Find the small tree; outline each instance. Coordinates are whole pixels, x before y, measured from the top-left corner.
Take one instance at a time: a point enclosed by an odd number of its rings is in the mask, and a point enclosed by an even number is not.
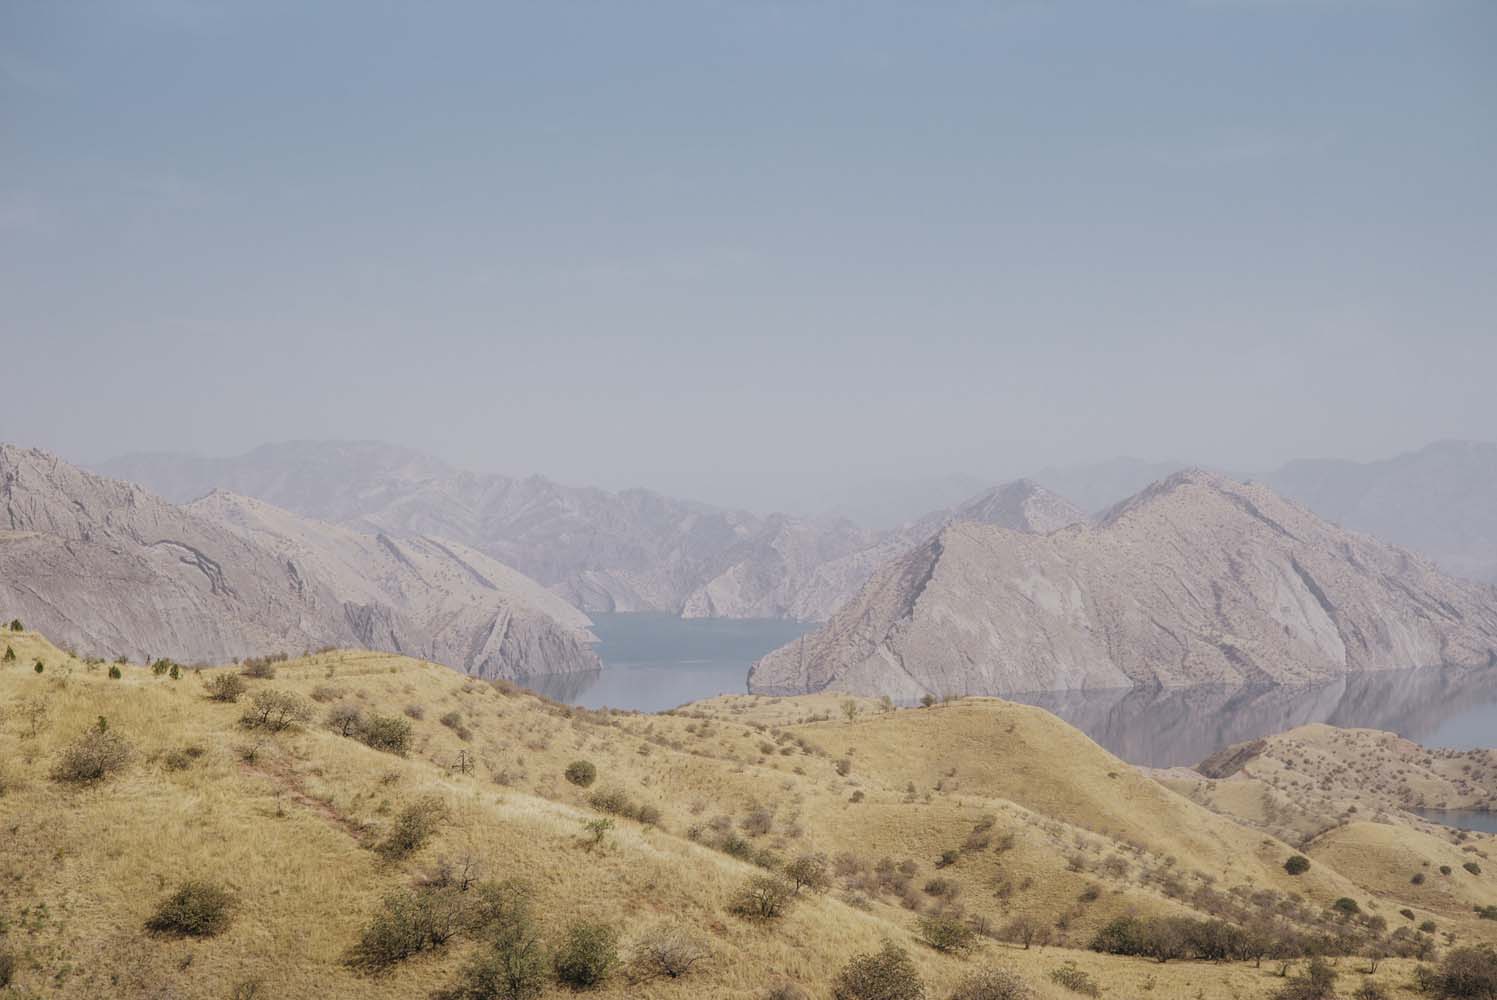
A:
[[[312,716],[312,708],[293,692],[264,689],[255,692],[251,698],[251,704],[240,720],[248,728],[258,728],[273,732],[280,732],[298,723],[308,721]]]
[[[1293,978],[1275,994],[1275,1000],[1332,1000],[1335,996],[1335,983],[1338,975],[1335,969],[1321,957],[1317,956],[1311,959],[1304,973]]]
[[[1043,928],[1036,920],[1026,915],[1021,915],[1014,918],[1000,930],[999,935],[1002,940],[1012,943],[1020,944],[1024,950],[1028,950],[1033,943],[1042,943]]]
[[[833,1000],[924,1000],[926,993],[923,982],[913,961],[908,953],[891,942],[886,942],[879,953],[858,955],[846,964],[833,982]]]
[[[386,835],[375,847],[376,852],[388,860],[400,860],[422,848],[448,818],[448,813],[445,803],[437,796],[425,796],[403,809]]]
[[[115,665],[112,665],[108,668],[107,675],[110,679],[118,680],[122,678],[122,672],[119,666]]]
[[[766,873],[753,876],[737,891],[729,907],[735,914],[752,920],[771,921],[782,917],[793,901],[795,890],[791,882],[779,875]]]
[[[933,706],[937,701],[936,697],[931,693],[927,693],[920,698],[920,704],[927,709]]]
[[[831,864],[825,853],[805,853],[798,856],[785,866],[784,874],[791,882],[797,894],[802,888],[822,894],[830,889],[832,882]]]
[[[920,939],[937,951],[948,953],[964,953],[972,947],[975,934],[960,918],[949,911],[920,919]]]
[[[1447,953],[1443,961],[1430,978],[1430,984],[1435,995],[1443,1000],[1490,1000],[1497,997],[1497,950],[1490,945],[1457,948]]]
[[[1310,866],[1310,860],[1302,855],[1292,855],[1284,864],[1284,869],[1290,876],[1298,876],[1309,870]]]
[[[860,709],[857,702],[853,699],[849,698],[841,702],[840,708],[847,721],[854,721],[860,713]]]
[[[219,671],[213,675],[206,685],[209,698],[214,701],[224,703],[235,703],[247,688],[246,682],[237,674],[227,671]],[[111,676],[118,676],[118,668],[111,668]]]
[[[569,927],[552,961],[557,977],[562,983],[575,988],[584,989],[599,985],[608,978],[618,962],[617,933],[612,927],[601,923],[579,922]]]
[[[568,765],[564,772],[566,780],[577,787],[586,788],[594,783],[597,773],[595,765],[589,761],[580,759],[572,762]]]
[[[39,658],[35,660],[34,667],[34,672],[39,675],[43,673],[45,669],[45,662]]]
[[[3,662],[14,662],[17,658],[13,647],[7,644],[3,657]]]
[[[24,631],[24,628],[21,621],[17,618],[12,620],[9,626],[11,632],[16,633]]]
[[[710,953],[698,937],[682,927],[674,925],[661,925],[647,931],[636,944],[633,966],[637,975],[642,978],[654,977],[681,978],[687,975],[694,966],[708,958]]]
[[[355,734],[361,727],[364,721],[364,715],[361,707],[354,702],[342,702],[330,707],[327,716],[327,726],[346,738]]]
[[[54,780],[71,784],[84,785],[100,782],[126,765],[131,757],[130,748],[120,735],[93,727],[67,747],[54,765],[52,775]]]
[[[187,881],[174,893],[160,904],[146,924],[148,930],[161,934],[196,937],[212,937],[227,929],[231,918],[232,899],[227,891],[209,881]]]
[[[412,726],[408,720],[397,716],[388,716],[373,714],[366,718],[355,734],[359,740],[374,749],[404,757],[409,752],[412,734]]]

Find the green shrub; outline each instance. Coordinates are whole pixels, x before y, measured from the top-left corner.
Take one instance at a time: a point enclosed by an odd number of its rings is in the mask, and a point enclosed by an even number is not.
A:
[[[160,904],[146,924],[147,929],[155,933],[199,938],[216,936],[226,930],[231,920],[232,898],[225,889],[205,881],[195,880],[183,883],[179,889]]]
[[[962,979],[948,1000],[1029,1000],[1034,995],[1029,986],[1015,974],[1004,969],[990,968],[971,973]]]
[[[768,921],[775,920],[783,916],[793,902],[795,895],[794,885],[783,876],[765,873],[751,876],[734,896],[730,904],[730,910],[737,915],[751,920]]]
[[[1482,870],[1478,863],[1473,861],[1468,861],[1461,866],[1472,875],[1480,875]]]
[[[470,912],[463,894],[454,889],[445,888],[391,893],[383,898],[381,909],[365,929],[345,960],[349,965],[371,971],[380,971],[421,952],[441,946],[470,924]]]
[[[553,964],[558,980],[574,988],[585,989],[598,985],[606,980],[618,963],[617,932],[609,926],[601,923],[581,922],[569,927],[553,958]]]
[[[368,716],[353,734],[359,740],[374,749],[404,757],[409,752],[412,734],[412,726],[408,720],[395,716],[375,715]]]
[[[251,697],[251,703],[241,717],[241,722],[246,728],[261,729],[271,732],[279,732],[312,718],[312,708],[293,692],[266,689],[257,691]]]
[[[1490,945],[1464,947],[1450,951],[1429,979],[1430,992],[1442,1000],[1497,1000],[1497,950]]]
[[[326,722],[329,728],[345,737],[356,735],[366,722],[362,709],[358,704],[351,702],[341,702],[334,705],[328,710]]]
[[[0,989],[5,989],[12,983],[18,963],[15,954],[8,949],[0,948]]]
[[[111,665],[108,669],[107,674],[110,679],[118,680],[122,678],[122,672],[119,666]]]
[[[484,944],[459,974],[454,986],[435,995],[438,1000],[532,1000],[544,991],[548,964],[544,947],[539,937],[532,914],[530,890],[525,883],[514,879],[499,883],[479,883],[469,894],[466,931],[482,938]]]
[[[1332,1000],[1335,996],[1335,982],[1338,976],[1337,971],[1319,956],[1312,958],[1304,973],[1291,979],[1288,983],[1275,994],[1275,1000]]]
[[[214,673],[206,686],[209,698],[214,701],[224,703],[235,703],[247,688],[246,682],[237,674],[223,670]],[[118,675],[118,668],[111,668],[111,676]]]
[[[949,953],[964,953],[972,947],[975,934],[960,918],[948,912],[920,919],[919,927],[920,938],[925,943],[938,951]]]
[[[41,659],[37,659],[34,664],[34,672],[39,675],[43,673],[45,669],[45,664]]]
[[[13,648],[8,643],[2,658],[0,658],[0,662],[14,662],[16,659],[16,655]]]
[[[803,888],[818,893],[823,893],[829,890],[832,884],[831,862],[824,853],[806,853],[798,856],[785,866],[784,874],[791,882],[798,893]]]
[[[1066,965],[1051,971],[1049,976],[1052,981],[1070,991],[1082,995],[1092,997],[1099,997],[1102,993],[1100,987],[1090,975],[1072,965]]]
[[[886,942],[879,953],[857,955],[845,965],[834,980],[832,994],[835,1000],[924,1000],[926,993],[924,984],[913,961],[907,952],[891,942]]]
[[[123,768],[131,757],[130,747],[120,735],[96,728],[90,729],[66,748],[55,763],[51,773],[53,779],[60,782],[82,785],[97,783]]]
[[[567,781],[576,786],[586,788],[592,785],[596,778],[596,766],[589,761],[585,760],[576,760],[569,764],[565,771],[565,777]]]
[[[285,653],[277,653],[255,658],[247,658],[241,661],[241,675],[257,679],[273,679],[276,675],[275,663],[285,662],[290,657]]]
[[[1358,903],[1353,899],[1349,897],[1340,897],[1333,903],[1331,908],[1340,913],[1346,916],[1351,916],[1360,913],[1361,909]]]
[[[398,861],[418,851],[448,818],[447,808],[441,799],[435,796],[425,796],[403,809],[386,835],[374,848],[385,860]]]
[[[1289,875],[1296,876],[1300,875],[1309,870],[1310,866],[1310,862],[1308,858],[1302,855],[1293,855],[1284,864],[1284,869]]]

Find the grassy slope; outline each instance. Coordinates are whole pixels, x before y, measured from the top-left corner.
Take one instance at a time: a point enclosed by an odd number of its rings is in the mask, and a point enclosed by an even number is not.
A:
[[[917,862],[916,886],[935,876],[934,857],[962,844],[980,818],[994,816],[993,837],[1013,836],[1011,848],[973,850],[939,874],[960,884],[967,910],[999,922],[1018,912],[1067,923],[1066,940],[1083,944],[1094,927],[1116,912],[1183,912],[1187,904],[1162,890],[1168,877],[1277,885],[1286,848],[1166,792],[1044,712],[991,700],[876,716],[871,702],[857,721],[798,722],[836,709],[824,699],[716,700],[672,716],[602,715],[571,710],[471,681],[439,666],[379,653],[330,653],[280,666],[277,679],[250,683],[311,695],[322,686],[386,714],[420,705],[416,749],[406,760],[379,753],[315,724],[266,740],[252,764],[242,749],[261,740],[236,725],[241,707],[209,702],[195,674],[174,682],[130,666],[114,681],[28,634],[2,637],[19,656],[0,670],[0,916],[7,946],[22,954],[18,985],[44,997],[228,997],[235,984],[260,978],[267,996],[420,997],[447,981],[471,946],[461,941],[376,978],[354,974],[339,961],[381,899],[440,857],[471,850],[492,877],[523,876],[535,885],[549,931],[581,916],[614,921],[629,940],[663,919],[685,922],[711,941],[713,960],[689,981],[611,984],[599,997],[754,998],[783,977],[802,983],[819,998],[845,959],[890,937],[911,949],[938,998],[976,962],[1001,961],[1026,975],[1044,997],[1068,996],[1046,981],[1046,972],[1070,960],[1129,997],[1157,985],[1156,996],[1267,997],[1279,983],[1264,969],[1119,959],[1060,948],[1024,951],[990,941],[967,961],[944,957],[914,943],[915,916],[887,895],[858,910],[834,894],[804,901],[780,925],[761,929],[726,913],[732,889],[757,869],[688,839],[687,832],[722,815],[736,821],[759,805],[773,812],[773,829],[754,841],[789,855],[808,849]],[[159,939],[141,929],[157,901],[189,875],[221,880],[237,898],[236,919],[227,934],[204,943]],[[47,777],[58,751],[102,715],[137,751],[126,772],[93,789],[69,789]],[[580,824],[596,815],[560,772],[577,756],[597,762],[601,786],[615,786],[664,813],[659,830],[622,820],[601,849],[585,849]],[[445,799],[454,818],[412,862],[387,865],[367,848],[404,804],[431,793]],[[1292,886],[1322,902],[1346,892],[1396,891],[1387,872],[1359,873],[1366,888],[1353,888],[1326,860]],[[192,746],[204,752],[186,770],[168,770],[163,755]],[[438,719],[454,710],[473,735],[466,742]],[[1407,979],[1407,964],[1388,963],[1379,977],[1394,985]],[[464,750],[476,759],[472,775],[452,768]],[[25,704],[46,705],[34,736]],[[1102,890],[1095,903],[1076,901],[1089,885]],[[1403,897],[1368,900],[1391,913]],[[844,754],[854,763],[845,777],[834,764]],[[999,882],[1014,888],[1005,901],[993,895]],[[29,666],[40,656],[49,666],[40,677]]]

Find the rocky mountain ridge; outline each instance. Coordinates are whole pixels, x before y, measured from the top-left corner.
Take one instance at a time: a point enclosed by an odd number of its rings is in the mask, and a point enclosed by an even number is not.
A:
[[[881,569],[822,629],[764,657],[750,672],[750,690],[767,693],[837,690],[910,699],[923,696],[1161,685],[1307,682],[1356,671],[1442,665],[1475,666],[1497,661],[1497,590],[1446,576],[1409,552],[1336,527],[1266,489],[1189,469],[1159,482],[1105,513],[1094,526],[1079,523],[1042,536],[965,522],[950,523],[939,535]]]
[[[340,645],[419,654],[478,675],[503,678],[598,667],[586,617],[532,581],[483,555],[421,537],[390,539],[304,518],[263,503],[217,492],[186,506],[175,506],[137,486],[86,473],[45,452],[0,444],[0,606],[91,656],[168,656],[189,662]]]

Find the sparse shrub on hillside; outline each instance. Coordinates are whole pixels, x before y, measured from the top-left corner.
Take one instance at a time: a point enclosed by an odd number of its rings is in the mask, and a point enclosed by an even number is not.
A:
[[[1439,868],[1440,874],[1444,876],[1448,876],[1452,874],[1453,870],[1450,865],[1441,865]]]
[[[1462,947],[1448,952],[1442,962],[1427,978],[1429,992],[1442,1000],[1497,1000],[1497,951],[1490,944],[1473,947]]]
[[[420,952],[443,945],[468,925],[470,918],[468,903],[463,894],[450,889],[395,892],[384,897],[381,907],[346,957],[347,964],[369,971],[381,971]]]
[[[891,942],[886,942],[879,953],[857,955],[845,965],[834,980],[832,993],[835,1000],[924,1000],[926,993],[924,984],[914,963],[908,953]]]
[[[448,811],[442,800],[434,796],[425,796],[403,809],[386,835],[375,847],[376,852],[388,860],[398,861],[420,850],[448,817]]]
[[[1353,1000],[1388,1000],[1388,994],[1377,981],[1367,977],[1352,995]]]
[[[4,947],[0,947],[0,989],[4,989],[10,986],[13,980],[18,963],[15,953]]]
[[[351,702],[340,702],[328,710],[326,721],[329,728],[346,737],[356,735],[363,725],[365,720],[363,710],[358,704]]]
[[[271,732],[280,732],[296,724],[309,720],[312,716],[312,709],[297,695],[291,692],[267,689],[256,691],[251,697],[251,702],[240,719],[245,728],[262,729]]]
[[[586,788],[591,786],[595,780],[597,772],[594,764],[586,760],[575,760],[568,765],[564,772],[566,780],[577,787]]]
[[[644,933],[635,945],[632,966],[637,978],[665,977],[673,979],[685,977],[697,964],[706,960],[711,955],[705,944],[692,932],[680,926],[667,924],[654,927]]]
[[[1293,978],[1275,994],[1275,1000],[1332,1000],[1335,996],[1335,982],[1338,977],[1336,970],[1325,960],[1317,956],[1311,959],[1304,972]]]
[[[1424,884],[1426,877],[1424,873],[1418,872],[1413,875],[1410,880],[1411,884],[1416,886]]]
[[[1077,968],[1073,965],[1069,964],[1050,971],[1049,978],[1058,985],[1072,992],[1089,997],[1098,997],[1102,994],[1099,984],[1086,972]]]
[[[17,658],[14,650],[11,646],[7,644],[3,657],[0,657],[0,662],[14,662]]]
[[[1029,1000],[1033,995],[1032,990],[1019,976],[1005,969],[988,968],[970,974],[963,978],[950,996],[949,1000]]]
[[[817,893],[824,893],[830,889],[832,882],[830,861],[824,853],[805,853],[798,856],[785,866],[784,874],[792,883],[797,892],[804,888]]]
[[[933,694],[927,693],[920,698],[920,703],[923,707],[929,709],[938,701]]]
[[[946,912],[922,918],[919,923],[919,936],[922,941],[936,950],[946,953],[964,953],[973,946],[975,935],[974,931],[957,916],[950,912]]]
[[[404,757],[409,752],[412,734],[412,728],[409,721],[400,717],[371,714],[365,718],[363,722],[352,735],[359,740],[374,749]]]
[[[119,666],[111,665],[106,672],[109,679],[117,680],[122,679],[122,672]]]
[[[599,985],[608,978],[618,963],[617,932],[609,925],[593,922],[578,922],[569,927],[553,957],[553,966],[559,981],[574,988],[585,989]]]
[[[1020,944],[1025,951],[1033,944],[1045,945],[1048,935],[1046,929],[1035,919],[1026,915],[1020,915],[1007,923],[998,933],[999,939],[1011,943]]]
[[[1353,899],[1349,897],[1341,897],[1333,902],[1331,908],[1339,913],[1349,917],[1361,913],[1360,905]]]
[[[1292,855],[1284,864],[1284,870],[1289,874],[1293,876],[1298,876],[1309,870],[1310,866],[1310,860],[1302,855]]]
[[[42,674],[45,670],[45,662],[39,658],[34,662],[34,672],[37,674]]]
[[[19,619],[13,619],[9,625],[10,631],[18,633],[24,631],[24,627]]]
[[[97,783],[123,768],[131,757],[131,748],[119,734],[94,727],[65,748],[53,767],[51,775],[54,780],[70,784],[83,785]]]
[[[1472,875],[1480,875],[1482,870],[1478,863],[1472,861],[1468,861],[1461,866]]]
[[[464,723],[462,715],[457,710],[446,712],[439,720],[442,725],[450,729],[461,739],[465,741],[471,740],[472,734]]]
[[[424,706],[412,702],[404,707],[403,712],[408,718],[419,721],[425,718],[425,710]]]
[[[278,653],[260,657],[242,659],[240,672],[243,676],[257,679],[273,679],[276,675],[275,663],[286,662],[289,658],[286,653]]]
[[[343,689],[335,686],[322,684],[315,686],[311,693],[312,700],[323,704],[337,701],[344,697],[347,692]]]
[[[740,822],[740,828],[750,836],[762,836],[768,834],[773,826],[773,813],[768,809],[762,806],[755,806]]]
[[[765,873],[751,876],[733,897],[730,906],[732,912],[747,919],[763,921],[771,921],[782,917],[793,902],[795,895],[794,885],[783,876]]]
[[[203,938],[215,936],[227,929],[231,920],[232,898],[226,890],[210,882],[195,880],[186,882],[174,893],[160,904],[146,924],[148,930],[160,934]]]
[[[811,994],[799,985],[791,982],[784,982],[772,986],[764,995],[765,1000],[812,1000]]]

